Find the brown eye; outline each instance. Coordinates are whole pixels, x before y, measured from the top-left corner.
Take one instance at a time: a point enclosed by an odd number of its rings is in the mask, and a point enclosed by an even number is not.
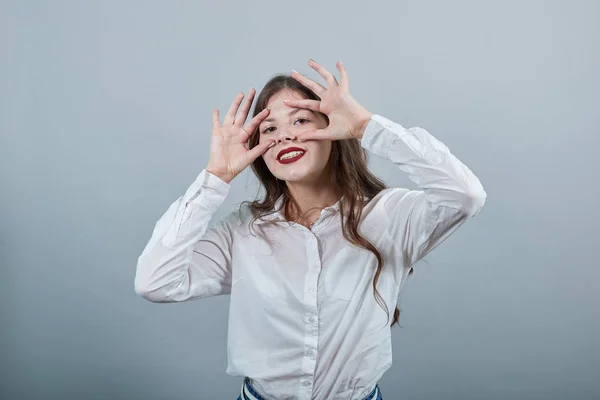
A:
[[[307,123],[311,121],[305,118],[298,118],[295,122],[302,121],[304,121],[304,123]]]

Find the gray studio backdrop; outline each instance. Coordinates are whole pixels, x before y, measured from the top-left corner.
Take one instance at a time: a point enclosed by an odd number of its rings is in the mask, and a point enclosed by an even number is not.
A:
[[[353,95],[370,110],[408,126],[421,126],[441,140],[479,176],[489,196],[484,210],[419,265],[401,297],[401,328],[393,328],[394,364],[381,381],[384,399],[600,399],[599,180],[600,110],[600,1],[415,1],[357,2],[59,1],[0,1],[0,211],[1,398],[8,400],[47,399],[235,399],[243,378],[225,375],[228,296],[181,304],[155,305],[135,295],[133,285],[136,262],[157,220],[208,162],[212,108],[225,111],[237,92],[260,87],[275,73],[296,70],[318,79],[306,62],[312,57],[332,71],[340,58],[348,69]],[[216,219],[260,191],[250,170],[235,179],[232,190]],[[372,155],[370,168],[389,185],[415,187],[391,163]]]

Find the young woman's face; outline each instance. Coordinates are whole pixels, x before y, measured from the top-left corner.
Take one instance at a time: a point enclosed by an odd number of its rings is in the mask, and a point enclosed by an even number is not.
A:
[[[259,125],[259,142],[273,139],[277,141],[275,146],[266,151],[262,156],[271,173],[276,177],[287,182],[315,182],[323,178],[323,174],[327,165],[331,153],[332,141],[328,140],[312,140],[300,142],[296,139],[298,134],[304,131],[327,128],[327,122],[324,116],[320,114],[307,109],[299,109],[286,106],[281,100],[288,99],[305,99],[300,93],[289,89],[284,89],[271,97],[267,105],[270,111],[266,119]],[[280,151],[292,147],[301,148],[305,152],[300,159],[290,163],[285,163],[277,157]]]

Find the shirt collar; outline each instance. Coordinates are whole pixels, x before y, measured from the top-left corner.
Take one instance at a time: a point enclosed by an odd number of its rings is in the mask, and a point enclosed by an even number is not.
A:
[[[278,221],[285,222],[286,220],[282,213],[279,211],[274,211],[280,209],[283,203],[284,195],[282,194],[277,200],[273,209],[272,210],[273,212],[269,214],[257,219],[256,222],[257,224],[265,223],[269,221]],[[341,196],[343,197],[331,206],[325,207],[323,210],[330,213],[340,213],[340,203],[345,196]]]

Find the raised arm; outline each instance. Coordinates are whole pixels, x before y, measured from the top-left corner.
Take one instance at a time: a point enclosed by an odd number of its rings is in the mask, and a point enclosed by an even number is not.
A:
[[[209,228],[212,217],[227,196],[231,181],[257,158],[267,151],[273,141],[265,141],[249,150],[247,145],[248,139],[269,112],[265,110],[254,117],[244,126],[255,92],[252,88],[248,97],[240,109],[244,94],[240,93],[235,99],[221,124],[218,110],[214,110],[209,163],[182,197],[176,200],[156,223],[152,236],[138,259],[134,284],[136,293],[153,302],[177,302],[230,293],[232,272],[231,258],[232,240],[232,229],[236,222],[234,212],[228,215]]]
[[[486,194],[477,177],[449,151],[447,147],[422,128],[406,129],[390,120],[370,112],[349,93],[349,77],[343,64],[338,61],[336,66],[340,74],[339,82],[330,72],[313,60],[309,60],[309,66],[316,70],[326,82],[327,88],[294,71],[292,76],[301,83],[315,92],[322,100],[283,100],[287,106],[305,108],[326,114],[329,120],[327,128],[304,132],[298,136],[298,140],[335,140],[358,139],[364,148],[395,163],[398,168],[408,173],[410,178],[419,185],[419,190],[412,191],[398,188],[389,188],[382,198],[387,224],[386,229],[391,238],[397,243],[402,254],[404,267],[408,268],[443,241],[451,233],[469,218],[477,214],[485,202]]]
[[[386,230],[399,247],[402,253],[404,266],[408,268],[436,247],[461,225],[471,217],[477,215],[485,203],[486,193],[477,177],[461,162],[452,154],[446,146],[423,129],[417,127],[408,129],[380,115],[373,115],[370,120],[362,136],[361,145],[372,153],[391,161],[401,170],[407,173],[410,179],[418,185],[418,190],[395,188],[388,189],[382,198],[387,225]]]
[[[231,185],[204,169],[185,194],[174,202],[157,222],[151,237],[138,259],[134,284],[136,293],[152,302],[176,302],[230,293],[231,277],[231,218],[222,218],[210,229],[209,222],[228,194]]]

